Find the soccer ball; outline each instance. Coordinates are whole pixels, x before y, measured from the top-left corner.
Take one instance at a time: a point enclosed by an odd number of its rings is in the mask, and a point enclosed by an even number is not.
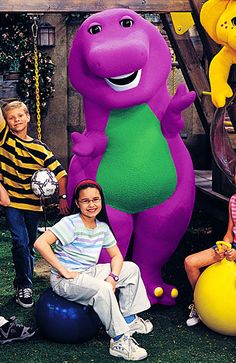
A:
[[[47,198],[52,196],[57,190],[58,186],[58,182],[53,172],[46,168],[42,168],[42,169],[36,171],[33,175],[31,179],[31,187],[34,194],[39,197],[43,198]]]

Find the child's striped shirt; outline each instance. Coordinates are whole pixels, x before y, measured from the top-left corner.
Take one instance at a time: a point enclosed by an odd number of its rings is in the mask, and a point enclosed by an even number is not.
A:
[[[106,223],[96,220],[96,228],[90,229],[85,226],[79,214],[76,214],[64,217],[59,222],[49,229],[57,238],[54,252],[59,261],[69,270],[81,272],[97,264],[99,257],[102,248],[108,248],[112,247],[117,243],[109,227]],[[53,267],[51,272],[56,273],[56,271]]]
[[[234,226],[233,229],[234,238],[234,242],[236,242],[236,194],[234,194],[230,199],[230,205],[232,218]]]
[[[42,168],[48,168],[53,172],[59,181],[62,176],[66,175],[66,172],[54,155],[45,144],[35,138],[31,141],[25,141],[19,138],[11,132],[5,120],[0,123],[0,178],[10,197],[10,207],[26,210],[35,211],[40,211],[42,208],[40,204],[40,199],[32,192],[31,185],[31,178],[34,172]]]

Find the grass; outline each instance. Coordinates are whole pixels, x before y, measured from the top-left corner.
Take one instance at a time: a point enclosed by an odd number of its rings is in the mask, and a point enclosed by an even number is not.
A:
[[[205,221],[205,216],[198,213],[193,219],[186,234],[175,253],[163,271],[166,280],[178,287],[180,295],[175,306],[169,307],[158,305],[154,306],[147,312],[143,314],[143,318],[148,318],[154,323],[154,331],[147,335],[135,336],[140,344],[147,349],[149,355],[146,362],[151,363],[169,363],[173,362],[190,363],[227,363],[236,362],[235,345],[235,337],[228,337],[215,333],[202,324],[189,328],[184,324],[188,313],[187,308],[192,296],[183,267],[183,261],[185,256],[190,253],[207,247],[212,244],[213,236],[211,225]],[[83,363],[118,362],[123,360],[112,357],[108,354],[109,339],[103,329],[96,338],[81,344],[60,344],[48,341],[38,333],[35,337],[28,341],[0,346],[0,363],[7,363]],[[0,234],[1,238],[0,249],[0,270],[1,274],[0,285],[0,313],[6,317],[14,315],[26,324],[36,327],[35,314],[35,309],[23,309],[16,305],[12,298],[13,292],[12,284],[14,273],[11,255],[11,239],[6,227],[4,218],[0,218]],[[47,275],[44,274],[39,257],[37,257],[36,270],[34,281],[34,295],[36,300],[42,291],[46,289],[49,284]]]

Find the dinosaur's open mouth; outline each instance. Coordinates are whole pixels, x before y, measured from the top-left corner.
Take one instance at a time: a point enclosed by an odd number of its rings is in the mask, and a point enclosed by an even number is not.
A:
[[[141,70],[138,70],[138,71],[116,77],[109,78],[105,78],[105,80],[110,87],[114,90],[119,92],[124,91],[137,87],[137,86],[139,83],[141,76]]]

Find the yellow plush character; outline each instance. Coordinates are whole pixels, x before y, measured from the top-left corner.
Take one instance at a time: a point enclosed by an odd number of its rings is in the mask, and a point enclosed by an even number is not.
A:
[[[209,76],[211,88],[211,95],[213,104],[217,107],[223,107],[226,102],[226,98],[233,96],[233,91],[227,82],[231,65],[236,63],[236,0],[208,0],[202,7],[200,15],[200,20],[203,26],[211,38],[217,43],[223,45],[223,47],[216,56],[212,59],[209,70]]]

